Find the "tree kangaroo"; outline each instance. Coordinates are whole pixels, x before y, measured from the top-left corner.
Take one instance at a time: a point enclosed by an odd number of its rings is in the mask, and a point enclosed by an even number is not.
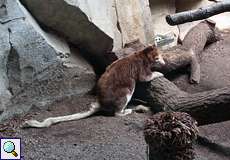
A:
[[[39,122],[35,120],[30,120],[25,122],[25,127],[48,127],[53,124],[66,121],[77,120],[88,117],[94,114],[99,111],[111,114],[117,116],[123,116],[131,113],[133,109],[125,109],[133,94],[135,87],[137,81],[147,82],[152,80],[157,77],[163,76],[163,74],[159,72],[154,71],[154,65],[164,65],[165,63],[160,53],[155,46],[149,46],[141,51],[121,59],[117,60],[107,67],[105,72],[98,81],[97,86],[97,102],[91,104],[91,108],[88,111],[65,116],[54,117],[46,118],[43,122]]]

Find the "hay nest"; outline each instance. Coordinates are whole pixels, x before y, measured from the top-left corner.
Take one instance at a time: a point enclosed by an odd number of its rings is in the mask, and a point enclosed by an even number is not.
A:
[[[154,115],[146,121],[145,126],[144,132],[145,140],[149,147],[149,154],[151,160],[155,159],[160,160],[190,160],[194,159],[195,153],[193,147],[193,142],[197,139],[198,130],[197,123],[189,114],[180,112],[162,112]]]

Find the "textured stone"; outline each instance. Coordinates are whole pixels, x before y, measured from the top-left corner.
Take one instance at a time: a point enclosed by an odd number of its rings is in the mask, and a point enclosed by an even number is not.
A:
[[[124,44],[128,43],[137,39],[140,39],[141,42],[145,44],[152,43],[153,41],[154,34],[152,28],[151,12],[150,11],[149,4],[148,0],[116,0],[116,5],[118,18],[120,31],[121,31],[122,35],[123,44]]]
[[[0,95],[0,111],[3,111],[5,108],[5,106],[11,96],[10,92],[8,90],[8,85],[9,87],[8,81],[7,74],[6,70],[7,71],[6,67],[7,57],[9,53],[10,49],[9,39],[9,35],[7,27],[6,27],[1,24],[0,25],[0,60]]]
[[[22,3],[27,7],[30,12],[39,22],[47,27],[51,28],[55,30],[66,37],[69,41],[79,47],[84,49],[93,54],[100,55],[105,52],[112,49],[113,41],[113,31],[111,27],[112,23],[107,12],[107,5],[112,5],[109,3],[98,3],[98,1],[88,0],[51,0],[47,1],[43,0],[21,0]],[[98,5],[102,4],[102,6]]]
[[[95,75],[91,66],[79,55],[79,51],[73,48],[70,48],[67,43],[55,36],[49,33],[45,33],[36,23],[32,23],[33,19],[26,13],[23,13],[20,8],[20,4],[14,0],[9,0],[5,3],[7,10],[6,14],[0,18],[1,23],[0,26],[1,47],[0,56],[1,65],[0,72],[0,99],[1,109],[5,111],[0,116],[0,120],[6,119],[16,114],[21,114],[29,111],[32,106],[37,106],[42,109],[49,104],[60,98],[73,94],[79,95],[84,94],[91,90],[94,85],[95,79]],[[69,58],[65,55],[68,53],[73,55]],[[62,65],[64,63],[70,65]]]
[[[175,4],[175,0],[169,0],[171,1],[165,0],[150,0],[150,5],[152,17],[153,25],[153,29],[155,36],[166,35],[172,35],[171,37],[175,40],[169,44],[168,47],[176,46],[177,42],[179,31],[177,26],[171,26],[166,22],[165,17],[166,15],[173,14],[176,12]]]
[[[122,44],[121,34],[117,27],[117,21],[118,21],[117,17],[115,0],[73,0],[72,3],[75,4],[81,8],[82,10],[93,23],[100,29],[113,39],[113,49],[117,49],[121,48]]]

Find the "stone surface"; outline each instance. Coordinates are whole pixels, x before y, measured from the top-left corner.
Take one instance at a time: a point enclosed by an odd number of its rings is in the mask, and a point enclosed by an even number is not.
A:
[[[37,106],[41,108],[54,101],[59,98],[74,94],[80,95],[86,93],[91,90],[94,85],[95,79],[95,75],[92,68],[79,54],[78,50],[69,47],[67,43],[64,42],[55,36],[44,32],[41,29],[36,23],[32,24],[31,19],[26,13],[23,13],[18,2],[14,0],[9,0],[5,3],[7,11],[5,15],[0,17],[0,26],[1,30],[0,34],[1,38],[1,44],[0,59],[1,63],[0,90],[0,108],[5,111],[0,116],[0,121],[8,118],[16,114],[21,114],[29,111],[32,106]],[[67,52],[75,55],[68,58],[65,56]]]
[[[35,108],[31,114],[21,118],[15,118],[0,125],[1,130],[0,135],[2,137],[20,137],[22,140],[22,144],[23,148],[22,153],[25,159],[53,159],[62,160],[67,158],[70,160],[82,159],[80,160],[94,160],[101,159],[118,160],[122,159],[131,160],[147,160],[147,149],[143,134],[143,127],[144,121],[148,118],[148,114],[140,114],[134,113],[124,117],[115,117],[95,116],[82,120],[62,123],[51,126],[48,130],[47,128],[37,129],[23,129],[19,126],[26,120],[33,118],[40,120],[52,116],[64,115],[82,111],[88,109],[90,103],[95,101],[95,99],[91,97],[68,97],[54,104],[45,111],[39,111]],[[228,129],[230,122],[226,122],[224,123],[200,127],[200,132],[202,136],[206,136],[210,140],[214,140],[218,145],[220,141],[224,146],[229,146],[229,129]],[[218,150],[207,145],[196,145],[197,157],[195,160],[229,160],[229,156],[223,155],[229,152],[218,152]]]
[[[51,0],[47,1],[41,0],[20,0],[29,10],[32,15],[42,24],[57,31],[59,33],[67,38],[67,40],[81,48],[85,49],[92,54],[100,55],[105,52],[112,49],[113,42],[112,35],[113,34],[111,29],[107,29],[112,23],[106,15],[107,14],[106,10],[109,3],[105,3],[103,7],[99,8],[99,3],[94,3],[98,1],[88,0],[90,1],[76,0]],[[95,12],[99,10],[101,12]],[[97,27],[100,26],[101,28]]]
[[[230,158],[230,139],[229,135],[230,133],[229,129],[230,125],[230,121],[227,121],[225,122],[203,126],[199,128],[200,134],[200,136],[204,137],[205,141],[206,142],[199,142],[199,144],[197,147],[197,152],[200,156],[208,158],[206,159],[209,160],[215,160],[219,159],[224,160],[229,160]]]
[[[153,42],[153,35],[151,14],[148,0],[130,0],[126,1],[118,0],[60,0],[56,1],[53,0],[44,2],[43,0],[21,0],[21,1],[38,21],[44,25],[54,29],[65,36],[73,43],[93,53],[100,54],[110,49],[111,39],[113,39],[113,50],[120,49],[124,44],[139,38],[141,42],[145,44]],[[100,39],[100,43],[98,44],[98,39]],[[83,32],[84,34],[79,34]]]
[[[121,34],[117,26],[118,19],[117,18],[116,8],[116,4],[115,0],[74,0],[73,3],[78,5],[87,16],[89,19],[91,21],[100,29],[113,39],[113,49],[117,49],[121,48],[122,44]]]
[[[134,40],[139,39],[143,44],[153,43],[154,35],[153,31],[151,13],[148,0],[130,0],[126,1],[118,0],[52,0],[48,1],[40,0],[20,0],[41,25],[57,31],[60,34],[67,38],[67,40],[76,46],[87,51],[92,55],[99,55],[100,63],[108,64],[103,56],[109,57],[105,52],[119,49],[126,44]]]
[[[1,72],[0,79],[0,111],[3,111],[5,108],[6,102],[7,104],[11,96],[10,92],[8,90],[9,83],[8,81],[6,64],[8,55],[10,50],[9,37],[9,33],[7,27],[6,27],[1,24],[0,25],[0,49],[1,47],[0,54],[0,74]]]
[[[170,37],[174,38],[174,41],[167,46],[170,47],[177,45],[177,42],[179,31],[177,26],[171,26],[168,24],[167,23],[165,19],[166,15],[173,14],[176,12],[175,4],[175,0],[169,0],[171,1],[165,0],[150,0],[150,5],[152,17],[153,25],[153,29],[155,36],[160,35],[165,35],[169,34],[173,35]]]
[[[123,44],[125,44],[137,39],[140,39],[141,42],[145,44],[152,43],[153,41],[154,34],[152,28],[151,12],[150,11],[149,4],[148,0],[125,0],[127,1],[121,0],[116,0],[116,5],[118,18],[120,31],[121,31],[122,35]]]

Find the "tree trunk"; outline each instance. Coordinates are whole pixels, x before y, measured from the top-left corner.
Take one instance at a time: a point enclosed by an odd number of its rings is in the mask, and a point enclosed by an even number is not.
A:
[[[134,97],[147,102],[148,105],[155,111],[181,111],[186,112],[190,114],[198,121],[199,125],[201,125],[223,121],[230,119],[230,89],[229,87],[208,91],[192,94],[187,93],[181,90],[174,84],[165,78],[161,77],[156,79],[149,83],[141,83],[136,86],[136,91]],[[215,28],[215,24],[209,21],[203,21],[192,29],[190,31],[186,36],[181,45],[162,51],[163,55],[166,65],[161,68],[155,68],[159,71],[165,74],[168,74],[179,69],[184,68],[190,66],[191,75],[190,76],[190,82],[199,83],[200,77],[200,66],[199,62],[202,56],[202,52],[205,46],[209,43],[214,42],[219,39],[219,34]],[[118,51],[113,53],[118,57],[115,58],[119,59],[128,54],[132,54],[141,50],[146,47],[138,41],[135,41],[125,46],[127,47]]]
[[[163,77],[154,80],[150,83],[145,83],[137,85],[135,97],[142,100],[147,102],[151,108],[155,111],[163,111],[167,110],[174,111],[182,111],[186,112],[190,114],[198,121],[199,125],[201,125],[229,120],[230,118],[230,107],[228,110],[228,105],[230,105],[230,88],[228,87],[223,88],[219,89],[192,94],[187,93],[181,90],[174,84],[168,80]],[[204,21],[192,29],[186,36],[181,46],[177,46],[168,50],[163,51],[163,55],[166,65],[162,68],[158,68],[157,70],[166,74],[170,73],[173,71],[190,66],[191,68],[191,74],[190,81],[199,82],[200,76],[200,68],[199,61],[202,56],[202,52],[206,44],[213,42],[217,40],[219,36],[216,32],[215,28],[211,22]]]
[[[230,119],[230,87],[226,87],[218,89],[192,94],[190,94],[179,89],[176,85],[163,77],[155,79],[149,83],[143,83],[137,88],[142,91],[141,94],[146,96],[141,99],[148,103],[154,111],[178,111],[187,112],[197,120],[199,125],[214,123],[224,121]]]

